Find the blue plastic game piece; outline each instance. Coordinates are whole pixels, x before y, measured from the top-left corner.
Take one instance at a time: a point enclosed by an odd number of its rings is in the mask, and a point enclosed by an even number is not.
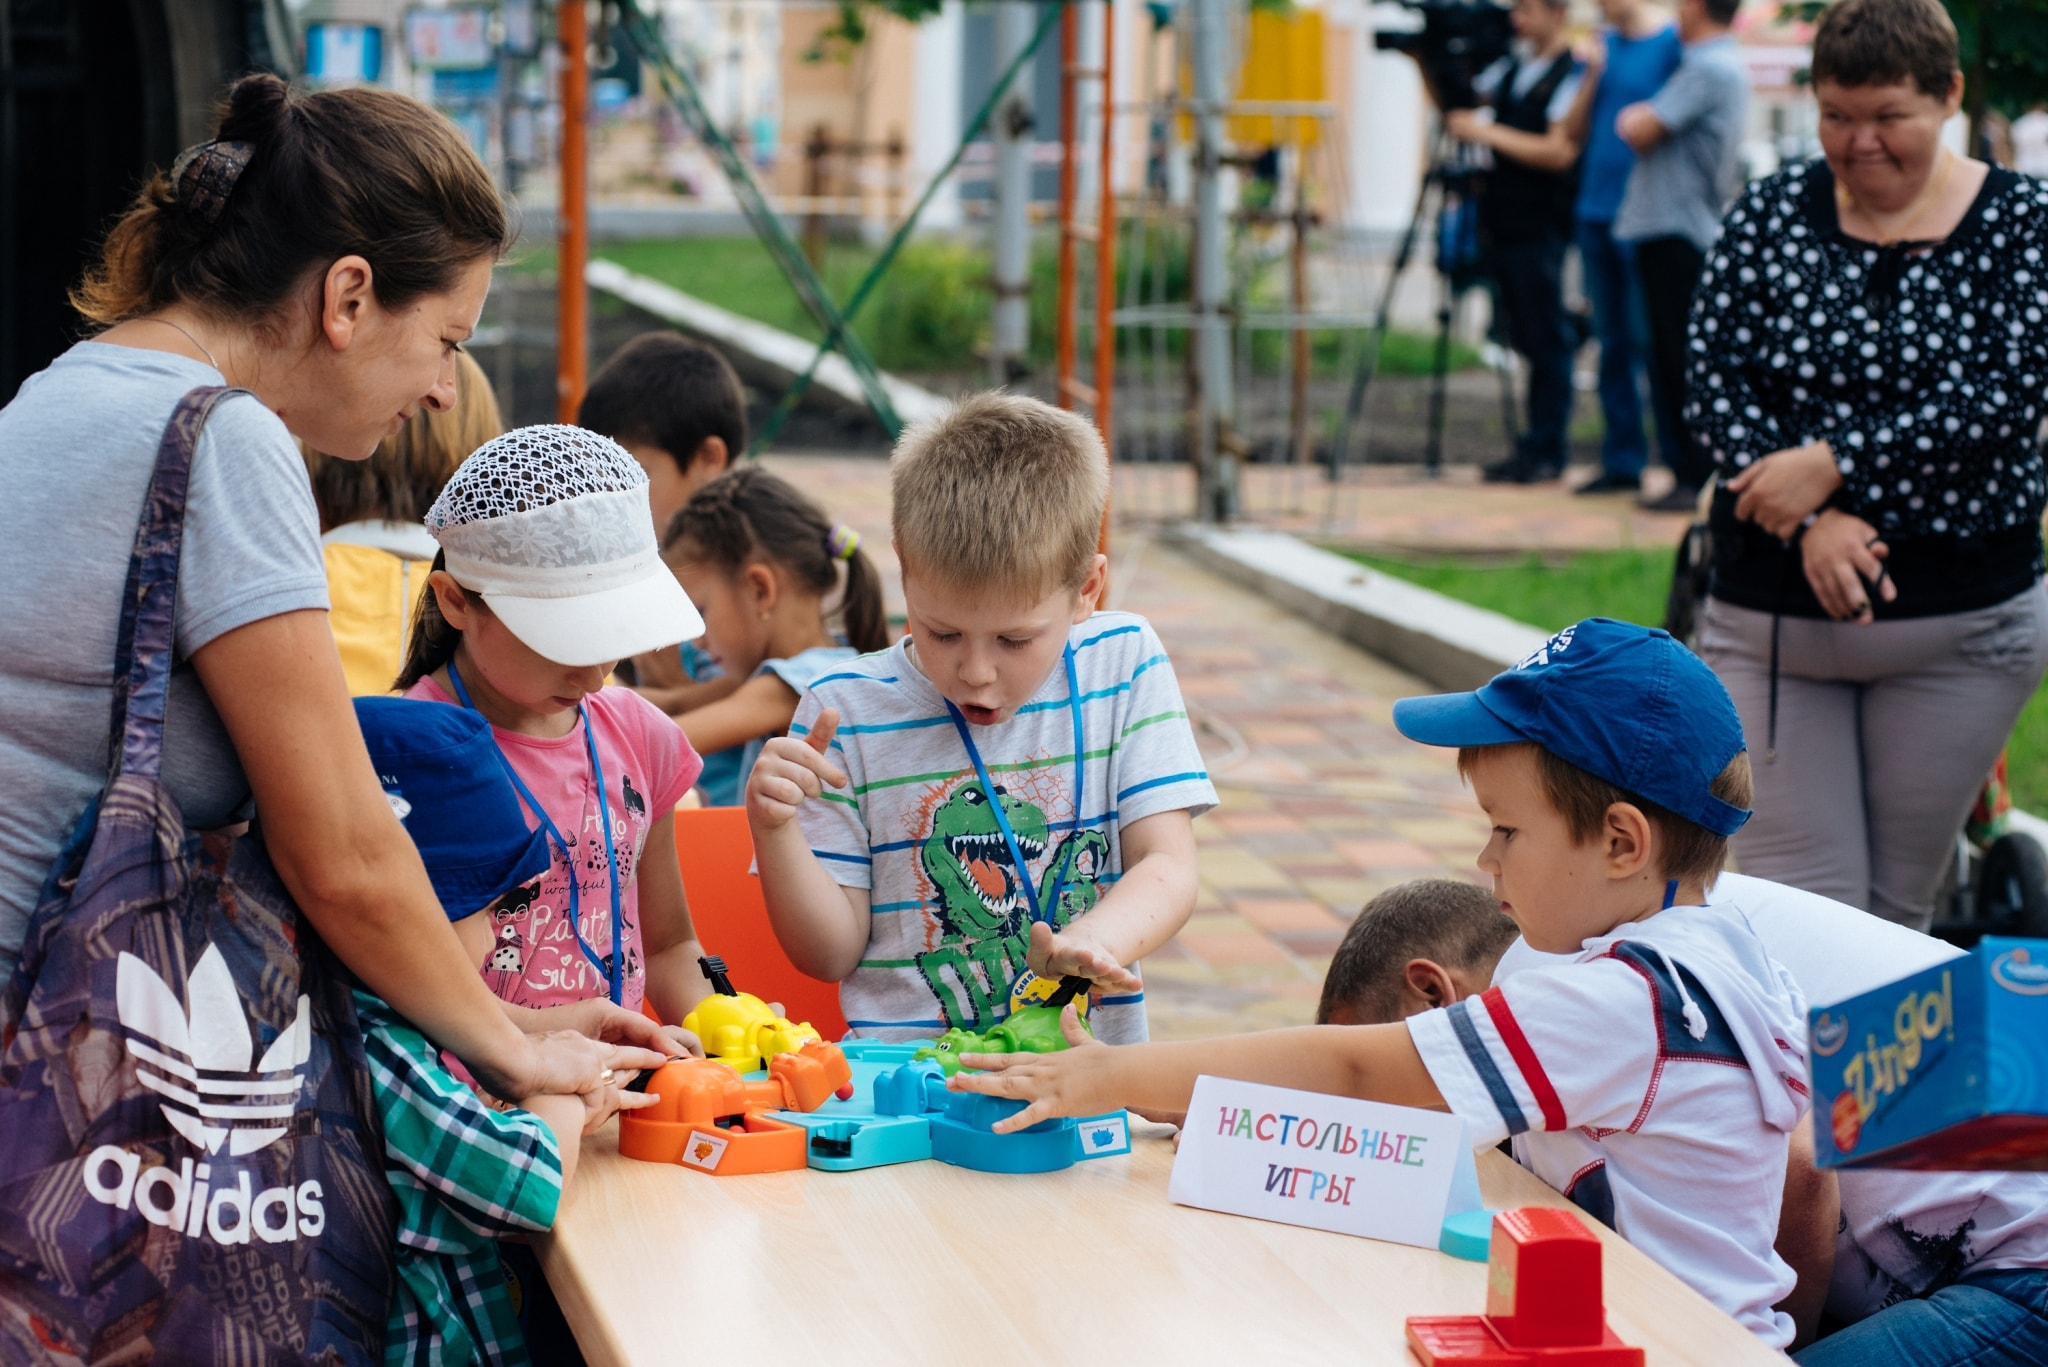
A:
[[[1037,1173],[1063,1169],[1077,1160],[1076,1121],[1060,1118],[1046,1121],[1014,1134],[993,1134],[991,1126],[1023,1110],[1026,1102],[971,1093],[949,1093],[945,1112],[930,1117],[933,1155],[941,1161],[981,1171],[1007,1173]]]
[[[1439,1247],[1441,1252],[1460,1259],[1483,1263],[1488,1262],[1493,1228],[1496,1212],[1482,1208],[1462,1212],[1448,1217],[1442,1224]]]

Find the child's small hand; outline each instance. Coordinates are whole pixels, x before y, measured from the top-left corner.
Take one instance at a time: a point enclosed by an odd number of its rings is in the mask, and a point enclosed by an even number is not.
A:
[[[619,1112],[641,1109],[657,1104],[660,1099],[659,1095],[651,1092],[633,1092],[625,1089],[623,1081],[630,1081],[630,1077],[619,1082],[603,1086],[591,1092],[581,1094],[584,1110],[582,1133],[591,1134]]]
[[[655,1047],[665,1047],[674,1051],[676,1057],[705,1058],[705,1050],[699,1038],[693,1032],[678,1026],[659,1026],[656,1031],[663,1044]]]
[[[1096,987],[1105,992],[1132,993],[1142,991],[1142,979],[1094,944],[1083,927],[1075,925],[1055,934],[1043,921],[1032,924],[1027,952],[1027,964],[1039,976],[1055,982],[1066,976],[1085,976],[1092,980]]]
[[[1070,1048],[1054,1054],[967,1054],[960,1059],[961,1071],[948,1081],[948,1089],[1027,1101],[1025,1109],[994,1126],[995,1133],[1013,1133],[1051,1118],[1096,1116],[1117,1108],[1119,1101],[1113,1086],[1112,1066],[1117,1051],[1094,1040],[1080,1024],[1076,1007],[1070,1002],[1061,1015],[1061,1028]]]
[[[836,709],[826,708],[820,714],[812,730],[802,738],[783,736],[767,741],[746,785],[745,804],[751,825],[760,830],[778,830],[796,816],[804,800],[821,796],[826,785],[841,789],[849,782],[844,771],[827,757],[840,719]]]

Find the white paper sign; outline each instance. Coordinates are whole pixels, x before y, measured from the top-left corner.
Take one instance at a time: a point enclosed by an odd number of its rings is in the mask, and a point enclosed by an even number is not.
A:
[[[1169,1195],[1176,1203],[1435,1249],[1446,1216],[1480,1206],[1476,1173],[1463,1119],[1448,1114],[1203,1076],[1197,1080],[1170,1180]]]

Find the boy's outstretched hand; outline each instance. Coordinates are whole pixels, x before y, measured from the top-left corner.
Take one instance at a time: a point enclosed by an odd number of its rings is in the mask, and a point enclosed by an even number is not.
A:
[[[844,771],[829,759],[829,748],[840,720],[836,709],[826,708],[821,712],[813,729],[804,737],[781,736],[767,741],[748,780],[744,801],[750,822],[758,831],[780,829],[796,816],[804,800],[821,796],[825,787],[844,788],[848,780]]]
[[[1057,934],[1044,922],[1035,922],[1031,928],[1026,961],[1035,974],[1054,982],[1066,976],[1086,976],[1103,992],[1133,993],[1142,991],[1143,980],[1094,943],[1083,925],[1075,924]]]
[[[1122,1103],[1112,1076],[1119,1050],[1100,1044],[1081,1026],[1075,1004],[1069,1003],[1061,1014],[1061,1028],[1070,1048],[1053,1054],[967,1054],[960,1059],[961,1071],[948,1081],[948,1089],[1027,1101],[1026,1109],[992,1127],[996,1133],[1013,1133],[1051,1118],[1095,1116],[1118,1108]]]

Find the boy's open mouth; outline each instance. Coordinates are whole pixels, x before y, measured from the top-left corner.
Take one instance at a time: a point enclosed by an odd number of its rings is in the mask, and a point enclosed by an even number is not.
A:
[[[1000,709],[962,704],[958,707],[965,718],[973,724],[985,726],[994,724],[1000,716]]]

